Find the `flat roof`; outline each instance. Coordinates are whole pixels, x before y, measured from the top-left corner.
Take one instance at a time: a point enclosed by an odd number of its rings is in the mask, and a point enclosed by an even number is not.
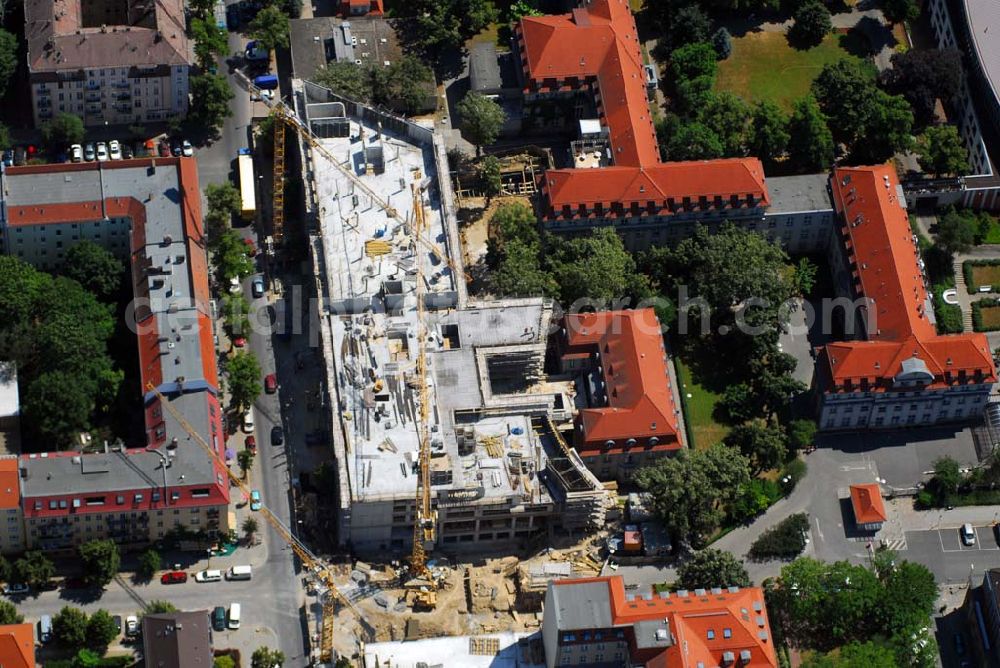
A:
[[[312,79],[316,72],[332,61],[345,60],[352,62],[359,59],[365,64],[384,66],[385,61],[394,62],[403,55],[396,33],[395,21],[370,16],[346,20],[336,17],[323,17],[290,20],[290,43],[294,77],[304,79]],[[345,31],[341,26],[348,26],[346,32],[353,39],[347,44],[344,40]]]
[[[994,98],[993,105],[1000,105],[1000,36],[1000,4],[983,0],[963,0],[972,44],[985,77],[993,92]]]
[[[541,643],[541,632],[527,633],[508,633],[431,638],[413,641],[380,642],[365,645],[363,664],[366,668],[376,668],[390,664],[395,668],[417,668],[424,665],[460,666],[464,668],[541,668],[545,666],[544,657],[528,650],[531,644],[537,645]],[[476,652],[475,647],[489,647],[491,650]],[[498,650],[493,654],[492,647]]]
[[[766,215],[772,215],[807,212],[812,211],[833,211],[833,205],[829,188],[829,173],[819,173],[815,174],[775,177],[767,177],[766,181],[770,199],[770,206]]]

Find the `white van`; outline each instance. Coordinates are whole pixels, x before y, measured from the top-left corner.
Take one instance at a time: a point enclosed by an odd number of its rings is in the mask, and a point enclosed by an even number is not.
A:
[[[237,629],[240,627],[241,607],[239,603],[232,603],[230,607],[228,626],[229,629]]]
[[[52,621],[50,615],[46,614],[41,616],[38,623],[39,631],[39,638],[42,643],[47,643],[50,641],[52,633]]]
[[[210,570],[206,570],[200,571],[195,574],[195,580],[200,583],[209,582],[217,582],[222,580],[222,572],[219,570],[212,569]]]
[[[249,565],[236,565],[238,566],[233,566],[227,571],[225,576],[227,580],[250,580],[252,577],[252,567]]]

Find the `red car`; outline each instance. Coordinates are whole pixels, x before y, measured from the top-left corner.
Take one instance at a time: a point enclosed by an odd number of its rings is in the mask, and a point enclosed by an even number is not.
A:
[[[233,342],[234,346],[237,348],[241,348],[245,347],[246,343],[246,339],[243,337],[237,337]]]
[[[164,573],[161,577],[161,584],[170,584],[183,583],[188,580],[188,573],[181,571],[173,571]]]
[[[171,151],[169,143],[165,140],[160,140],[158,147],[159,157],[168,157],[171,155]]]
[[[265,392],[268,394],[273,394],[277,392],[278,385],[276,375],[272,373],[268,375],[264,378],[264,382]]]
[[[257,448],[254,434],[246,437],[245,444],[246,449],[250,450],[252,453],[256,454]]]
[[[255,257],[257,253],[257,248],[256,250],[255,244],[253,240],[249,238],[244,238],[243,240],[247,248],[248,255],[251,257]]]

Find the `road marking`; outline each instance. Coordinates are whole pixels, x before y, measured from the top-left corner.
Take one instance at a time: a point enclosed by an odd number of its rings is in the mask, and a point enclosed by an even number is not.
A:
[[[825,542],[825,538],[822,531],[820,527],[820,524],[818,518],[814,518],[814,519],[816,526],[816,531],[818,535],[820,540]]]

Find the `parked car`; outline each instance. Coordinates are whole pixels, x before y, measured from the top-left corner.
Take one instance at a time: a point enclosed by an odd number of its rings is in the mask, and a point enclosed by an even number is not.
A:
[[[255,424],[254,419],[253,408],[249,408],[244,415],[243,419],[242,428],[244,433],[251,434],[254,432]]]
[[[246,59],[249,61],[268,61],[270,58],[270,53],[268,49],[263,48],[258,45],[257,41],[254,40],[247,43],[244,54]]]
[[[174,157],[178,157],[182,156],[183,152],[182,144],[179,139],[173,139],[170,143],[170,148],[171,152]]]
[[[111,140],[108,145],[109,156],[111,160],[118,160],[122,159],[122,154],[121,145],[118,140]]]
[[[96,146],[96,155],[97,161],[102,162],[109,160],[109,156],[107,144],[104,142],[98,142]]]
[[[243,241],[247,248],[247,252],[250,257],[255,257],[257,253],[257,250],[253,239],[249,238],[244,238]]]
[[[245,447],[253,453],[256,454],[257,450],[257,446],[254,435],[247,435],[245,442]]]
[[[264,281],[262,277],[258,276],[253,279],[251,285],[251,290],[253,298],[260,298],[264,296],[265,290]]]
[[[169,143],[166,139],[162,139],[158,145],[158,152],[160,157],[169,157],[171,154],[171,148]]]
[[[27,152],[25,148],[21,146],[17,146],[14,150],[14,166],[21,166],[27,163]]]
[[[272,373],[265,376],[264,381],[264,386],[266,394],[276,394],[278,386],[276,375]]]
[[[121,634],[122,630],[122,626],[123,620],[120,615],[114,615],[113,620],[116,630],[117,634]]]
[[[184,157],[193,157],[193,147],[189,141],[185,139],[181,143],[181,152]]]
[[[14,165],[14,153],[12,149],[4,149],[2,156],[2,161],[3,165],[8,167]]]
[[[226,616],[226,609],[222,606],[217,606],[212,610],[211,619],[213,630],[218,632],[225,631],[227,623]]]
[[[139,634],[139,621],[136,615],[129,615],[126,617],[125,628],[126,636],[133,637]]]
[[[272,427],[271,434],[271,444],[274,446],[279,446],[283,444],[283,435],[282,430],[280,426],[276,425]]]
[[[181,571],[171,571],[164,573],[161,577],[161,584],[175,584],[188,582],[188,573]]]
[[[127,143],[123,143],[121,147],[122,159],[133,159],[134,155],[133,149],[131,145]]]
[[[47,643],[51,640],[52,632],[52,621],[50,615],[46,614],[41,616],[38,623],[39,635],[39,640],[43,643]]]
[[[78,144],[73,144],[70,148],[70,158],[72,162],[77,163],[83,161],[83,149],[82,145]]]
[[[262,505],[261,502],[261,496],[259,490],[254,489],[251,493],[250,506],[251,511],[259,511]]]
[[[27,594],[30,590],[29,585],[22,583],[6,583],[3,587],[3,593],[8,596],[17,595],[22,595]]]
[[[237,276],[230,279],[229,291],[234,294],[242,292],[242,285],[240,280]]]
[[[194,578],[197,583],[217,582],[222,580],[222,572],[219,570],[212,569],[208,570],[203,570],[196,573]]]
[[[976,535],[971,523],[964,523],[960,529],[960,533],[963,544],[967,546],[975,545],[976,541]]]
[[[233,339],[233,344],[235,348],[244,348],[247,342],[245,338],[240,336]]]

